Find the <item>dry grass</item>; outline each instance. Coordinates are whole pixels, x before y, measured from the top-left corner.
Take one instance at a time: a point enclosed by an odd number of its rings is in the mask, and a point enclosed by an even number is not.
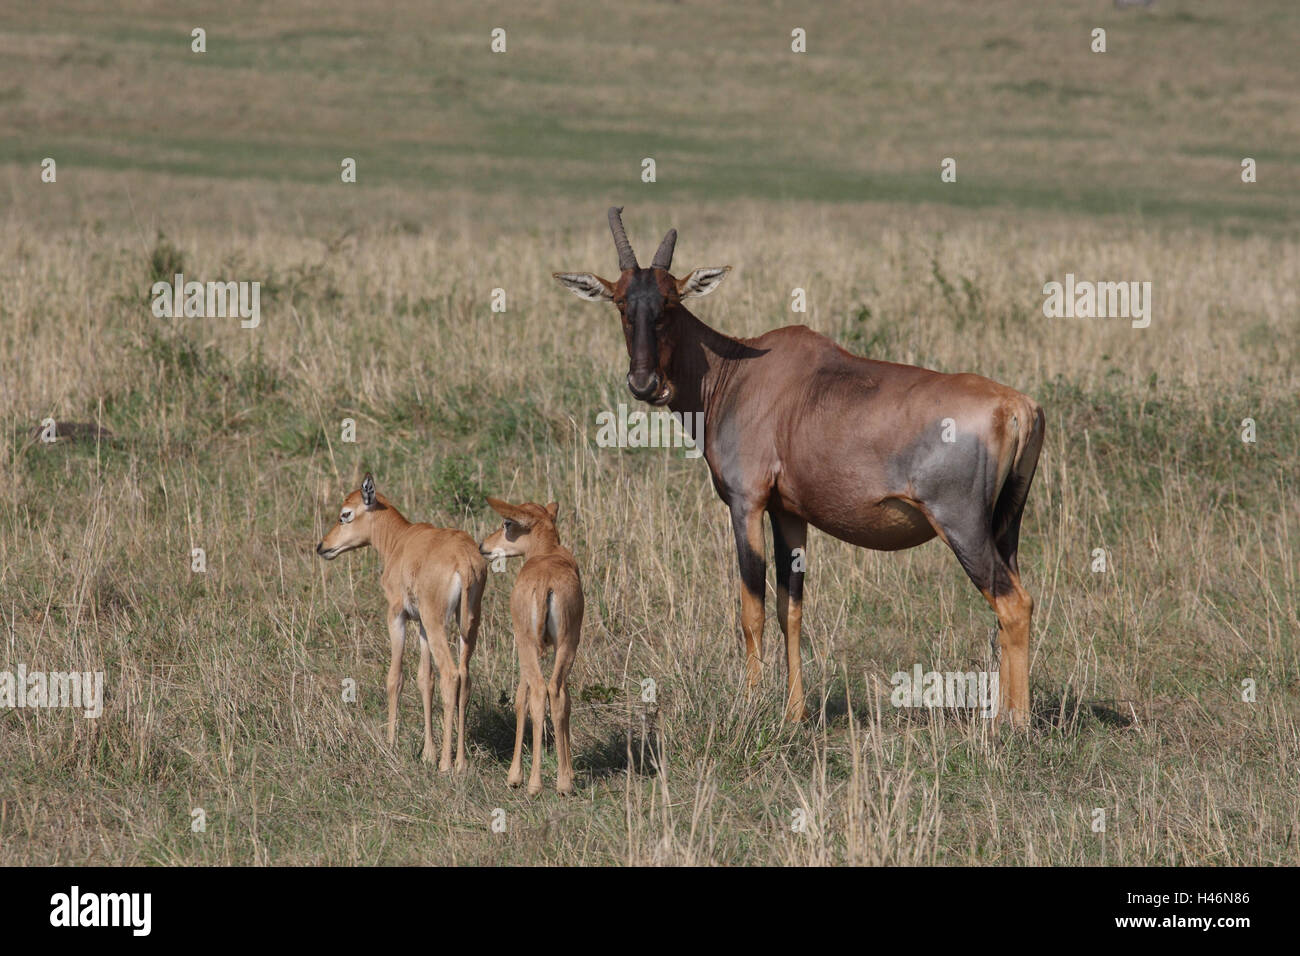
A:
[[[1104,230],[1047,222],[997,228],[972,217],[939,235],[883,222],[853,234],[860,210],[818,218],[795,206],[756,217],[745,206],[699,210],[679,246],[682,264],[731,261],[740,268],[699,311],[721,329],[748,334],[781,322],[792,285],[810,289],[809,325],[879,356],[991,373],[1039,397],[1049,412],[1049,440],[1025,527],[1024,565],[1038,604],[1032,676],[1041,725],[1028,739],[991,737],[982,720],[895,712],[888,704],[888,674],[917,662],[943,670],[982,666],[992,617],[941,544],[884,556],[814,536],[807,622],[809,685],[823,716],[813,727],[782,727],[777,664],[756,700],[743,696],[730,531],[701,464],[671,452],[597,449],[594,414],[621,401],[622,343],[612,313],[570,301],[547,277],[552,268],[608,265],[601,226],[476,243],[470,221],[426,237],[363,233],[338,246],[269,234],[244,243],[193,233],[181,247],[187,274],[210,275],[237,256],[243,274],[277,277],[258,331],[219,321],[159,322],[141,301],[149,267],[130,239],[3,237],[5,312],[13,318],[0,372],[23,393],[6,395],[5,503],[0,508],[7,659],[34,668],[107,670],[110,699],[102,720],[18,710],[0,716],[5,753],[5,862],[96,860],[134,862],[1294,862],[1296,691],[1296,368],[1277,348],[1294,334],[1295,243],[1270,243],[1268,271],[1228,267],[1264,256],[1258,240],[1132,232],[1117,243]],[[505,788],[515,667],[506,606],[510,574],[491,579],[470,724],[473,768],[464,778],[439,777],[418,761],[418,696],[408,682],[397,748],[380,739],[385,642],[375,558],[369,553],[324,566],[310,547],[363,466],[411,515],[487,532],[479,491],[563,502],[561,532],[582,560],[590,607],[574,683],[579,798],[529,800]],[[1033,311],[1043,279],[1066,272],[1157,276],[1155,322],[1140,332],[1121,320],[1048,320]],[[43,416],[94,421],[100,405],[115,440],[50,447],[30,443],[24,429]],[[936,274],[969,279],[978,305],[952,307]],[[1260,421],[1260,445],[1242,446],[1236,423],[1247,415]],[[1088,571],[1094,546],[1111,552],[1110,574]],[[341,418],[358,420],[358,445],[338,442]],[[643,678],[657,681],[658,707],[639,706]],[[209,833],[190,834],[189,810],[209,812]],[[1094,807],[1111,814],[1104,839],[1088,828]],[[1259,681],[1258,703],[1238,701],[1241,678]],[[511,311],[493,315],[487,296],[503,286]],[[193,546],[206,548],[209,573],[189,572]],[[342,679],[362,688],[358,706],[341,702]],[[489,831],[493,808],[507,810],[508,833]],[[809,813],[808,833],[791,833],[792,811]]]

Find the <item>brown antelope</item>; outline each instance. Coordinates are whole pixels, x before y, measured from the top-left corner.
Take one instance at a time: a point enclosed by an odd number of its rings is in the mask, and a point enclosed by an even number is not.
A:
[[[573,771],[569,732],[570,703],[566,679],[576,656],[584,610],[584,600],[577,563],[570,551],[560,545],[555,523],[559,505],[553,502],[544,507],[534,503],[515,505],[489,497],[488,503],[503,519],[503,525],[480,544],[481,553],[494,557],[524,556],[525,560],[511,593],[511,611],[521,676],[516,697],[516,739],[507,783],[517,787],[522,781],[522,747],[527,706],[533,725],[533,748],[528,793],[534,796],[542,791],[541,760],[546,705],[548,697],[554,724],[558,767],[557,790],[564,795],[573,791]],[[544,680],[540,661],[549,646],[555,648],[555,658],[549,683]]]
[[[408,620],[416,622],[421,637],[418,682],[424,708],[424,761],[433,762],[434,748],[431,721],[433,685],[431,658],[436,662],[442,690],[444,716],[440,771],[451,770],[452,719],[455,713],[458,743],[456,769],[465,768],[465,711],[470,688],[469,662],[475,648],[487,567],[471,536],[462,531],[408,522],[384,496],[377,493],[372,476],[367,473],[361,487],[344,498],[337,522],[316,547],[317,554],[330,561],[342,553],[369,545],[376,547],[382,566],[381,582],[388,602],[387,618],[392,654],[386,684],[388,707],[387,740],[395,743],[398,701],[403,683],[402,661]],[[460,628],[459,664],[453,659],[446,635],[454,619]]]
[[[713,330],[684,307],[683,300],[710,294],[731,268],[697,268],[681,279],[669,274],[677,230],[668,231],[648,269],[640,269],[621,222],[621,208],[611,208],[608,213],[621,275],[613,282],[590,273],[556,273],[554,277],[582,299],[612,301],[619,311],[630,361],[626,384],[637,399],[681,413],[684,423],[703,422],[703,448],[716,490],[729,509],[738,553],[748,684],[752,689],[760,677],[765,603],[764,511],[771,517],[775,552],[778,619],[786,640],[788,720],[806,718],[799,647],[807,524],[855,545],[878,550],[902,550],[940,536],[996,613],[1000,630],[1000,711],[1021,727],[1029,717],[1028,654],[1032,599],[1019,580],[1017,552],[1021,518],[1044,435],[1044,415],[1033,399],[974,374],[949,374],[855,356],[806,326],[783,327],[752,339],[736,339]]]

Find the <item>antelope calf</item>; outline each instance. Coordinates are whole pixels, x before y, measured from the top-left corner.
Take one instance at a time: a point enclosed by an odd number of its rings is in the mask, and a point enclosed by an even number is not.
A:
[[[373,544],[383,565],[381,581],[388,604],[387,617],[392,655],[386,683],[388,706],[387,742],[395,743],[398,699],[403,685],[402,659],[408,619],[418,624],[422,648],[418,676],[424,711],[424,761],[433,762],[434,748],[431,720],[433,684],[430,659],[436,661],[441,684],[444,714],[440,771],[451,770],[452,717],[455,712],[458,739],[456,769],[465,768],[465,712],[470,686],[468,667],[476,642],[487,567],[471,536],[462,531],[408,522],[384,496],[377,493],[372,476],[367,473],[361,487],[344,498],[337,523],[316,546],[317,554],[330,561],[342,553]],[[459,665],[454,661],[446,637],[454,618],[460,628]]]
[[[746,340],[728,336],[703,323],[683,303],[716,290],[731,267],[700,267],[679,278],[670,273],[677,232],[667,232],[648,269],[639,266],[616,206],[607,214],[618,257],[619,278],[610,281],[591,273],[557,273],[554,278],[584,300],[610,302],[618,311],[629,357],[627,385],[635,398],[680,413],[685,424],[704,422],[703,448],[715,489],[730,510],[741,580],[741,625],[747,648],[747,678],[751,689],[760,678],[765,604],[764,513],[772,525],[776,566],[777,615],[786,643],[788,719],[806,718],[800,654],[802,598],[808,525],[859,547],[890,551],[913,547],[939,536],[995,612],[1000,626],[1000,710],[1016,727],[1030,719],[1029,646],[1033,601],[1021,581],[1017,555],[1022,516],[1044,439],[1046,417],[1036,401],[1006,386],[974,374],[949,374],[856,356],[806,326],[789,326]]]
[[[570,551],[561,546],[555,524],[559,504],[553,502],[544,507],[534,503],[515,505],[489,497],[488,504],[504,519],[502,527],[483,541],[479,551],[488,556],[523,556],[525,560],[511,594],[511,614],[520,667],[520,678],[516,698],[516,739],[507,783],[511,786],[522,784],[522,745],[525,726],[525,708],[531,711],[533,726],[532,759],[528,795],[536,795],[542,790],[541,759],[546,703],[549,697],[555,732],[558,768],[557,791],[567,795],[574,789],[569,727],[570,701],[566,681],[577,651],[585,605],[577,563]],[[555,659],[549,683],[544,680],[540,660],[548,647],[555,647]]]

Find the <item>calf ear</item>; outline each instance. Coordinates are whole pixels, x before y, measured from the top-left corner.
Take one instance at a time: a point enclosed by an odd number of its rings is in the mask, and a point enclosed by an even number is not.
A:
[[[552,521],[556,519],[559,507],[558,502],[552,502],[547,504],[545,509]]]
[[[372,475],[367,473],[362,483],[361,490],[364,505],[368,508],[373,507],[376,499],[376,491]]]
[[[613,299],[613,285],[605,279],[590,273],[553,273],[553,277],[576,295],[585,300],[592,301],[608,301]]]
[[[508,519],[512,519],[518,510],[513,506],[503,500],[487,496],[486,500],[490,507],[502,517]]]
[[[731,269],[731,265],[723,267],[705,267],[696,269],[684,278],[677,280],[679,297],[683,299],[704,296],[715,290]]]

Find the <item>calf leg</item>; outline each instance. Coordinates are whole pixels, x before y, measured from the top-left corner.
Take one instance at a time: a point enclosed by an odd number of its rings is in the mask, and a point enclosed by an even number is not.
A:
[[[420,631],[422,639],[431,652],[439,673],[440,687],[443,699],[443,730],[441,751],[439,761],[439,770],[444,773],[452,769],[451,755],[458,677],[456,668],[447,642],[445,631],[437,627],[432,635],[427,632],[424,623],[420,623]],[[425,744],[432,750],[432,740],[431,735]]]
[[[773,529],[775,566],[777,586],[777,615],[786,643],[787,677],[788,686],[785,718],[790,721],[802,721],[809,716],[805,704],[800,653],[801,631],[801,609],[806,557],[807,522],[786,512],[769,511]]]
[[[522,664],[521,666],[521,678],[518,685],[516,695],[516,732],[514,749],[512,761],[508,774],[507,782],[509,786],[514,787],[519,785],[523,782],[522,759],[522,747],[526,721],[528,684],[526,679],[522,677]]]
[[[391,653],[390,664],[386,680],[386,690],[388,709],[387,739],[390,746],[395,742],[398,702],[403,684],[402,657],[404,650],[407,615],[400,604],[395,607],[390,607],[388,615]]]
[[[558,769],[557,776],[557,791],[562,794],[571,794],[573,789],[573,770],[570,745],[569,719],[570,715],[570,701],[567,686],[567,679],[574,660],[578,636],[576,632],[570,636],[562,635],[557,644],[555,661],[550,682],[547,688],[555,730]]]
[[[547,694],[546,684],[539,663],[535,654],[530,670],[529,693],[530,716],[532,723],[532,750],[529,779],[527,791],[530,796],[535,796],[542,791],[542,764],[544,756],[544,735]]]
[[[440,668],[440,684],[443,697],[444,729],[439,766],[439,771],[446,772],[452,771],[452,740],[456,730],[457,693],[459,684],[458,674],[444,635],[438,635],[446,656],[444,666]]]
[[[533,748],[527,792],[532,796],[540,793],[542,788],[541,768],[543,753],[543,738],[547,692],[546,682],[540,666],[540,635],[530,636],[525,632],[516,630],[516,642],[520,666],[521,680],[518,689],[516,755],[511,771],[511,778],[522,777],[521,757],[524,711],[524,694],[527,693],[527,708],[533,724]]]
[[[456,770],[462,770],[466,767],[465,748],[465,717],[470,688],[469,663],[475,649],[479,625],[480,598],[482,592],[480,588],[471,593],[465,614],[467,619],[460,622],[461,638],[459,648],[458,686],[456,695],[457,705],[457,747]],[[466,586],[474,587],[472,583]]]
[[[421,693],[424,723],[424,745],[422,753],[422,761],[429,763],[434,763],[435,748],[432,735],[432,705],[433,689],[432,656],[425,630],[421,626],[420,657],[417,681]]]

